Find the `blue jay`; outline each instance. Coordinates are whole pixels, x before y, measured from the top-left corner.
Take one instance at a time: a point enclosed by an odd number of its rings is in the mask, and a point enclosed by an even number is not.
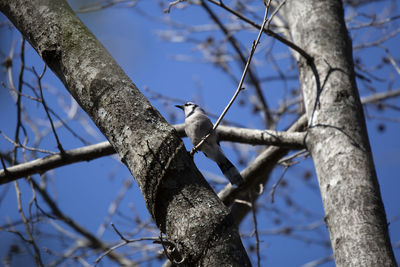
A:
[[[212,123],[203,110],[198,105],[191,102],[188,102],[183,105],[175,105],[184,111],[185,115],[185,132],[195,147],[202,139],[202,138],[211,132],[213,127]],[[227,158],[223,152],[219,144],[217,133],[214,130],[199,148],[206,156],[216,162],[224,175],[231,183],[233,185],[239,186],[243,183],[243,179],[237,169]]]

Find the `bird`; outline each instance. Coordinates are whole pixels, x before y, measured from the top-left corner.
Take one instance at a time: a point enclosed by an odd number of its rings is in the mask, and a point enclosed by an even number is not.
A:
[[[203,109],[196,104],[191,102],[188,102],[183,105],[174,105],[178,108],[182,109],[185,114],[185,132],[195,147],[206,135],[210,133],[208,137],[199,148],[205,155],[207,157],[216,162],[225,177],[229,180],[231,184],[238,187],[242,185],[244,181],[238,170],[225,155],[219,144],[217,133],[213,129],[213,125]]]

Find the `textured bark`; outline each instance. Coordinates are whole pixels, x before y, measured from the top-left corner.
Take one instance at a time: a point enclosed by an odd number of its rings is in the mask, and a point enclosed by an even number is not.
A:
[[[127,165],[140,187],[147,206],[157,225],[166,234],[169,241],[173,242],[187,264],[202,266],[250,266],[249,260],[228,210],[205,181],[191,159],[177,133],[150,104],[97,40],[75,15],[66,2],[61,0],[0,0],[0,10],[9,18],[61,80],[80,105],[89,115],[119,154],[123,162]]]
[[[352,45],[345,24],[342,3],[338,0],[323,1],[319,0],[300,1],[292,0],[287,2],[281,13],[286,17],[292,40],[314,58],[314,64],[308,64],[305,59],[299,57],[298,64],[301,83],[309,125],[306,143],[314,161],[324,207],[326,224],[329,230],[331,242],[337,266],[396,266],[389,237],[385,211],[382,202],[370,147],[362,108],[355,80],[352,56]]]

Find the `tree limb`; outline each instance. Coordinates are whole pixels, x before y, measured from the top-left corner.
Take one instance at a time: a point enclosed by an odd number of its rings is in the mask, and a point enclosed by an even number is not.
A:
[[[93,145],[85,146],[77,149],[67,150],[62,153],[51,155],[24,163],[8,167],[5,169],[0,170],[0,185],[10,182],[19,178],[34,174],[41,174],[52,169],[78,162],[88,161],[116,153],[108,141]],[[288,147],[292,149],[299,149],[304,147],[305,132],[283,132],[268,130],[260,130],[223,126],[219,126],[217,132],[221,141],[228,141],[256,145],[271,145]],[[175,126],[181,137],[185,136],[183,123]]]

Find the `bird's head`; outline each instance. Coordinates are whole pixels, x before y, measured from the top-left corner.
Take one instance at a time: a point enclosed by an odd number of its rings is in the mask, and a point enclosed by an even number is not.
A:
[[[203,112],[200,107],[196,104],[192,102],[188,102],[183,105],[174,105],[177,107],[183,110],[186,118],[193,114],[195,111],[199,111]]]

